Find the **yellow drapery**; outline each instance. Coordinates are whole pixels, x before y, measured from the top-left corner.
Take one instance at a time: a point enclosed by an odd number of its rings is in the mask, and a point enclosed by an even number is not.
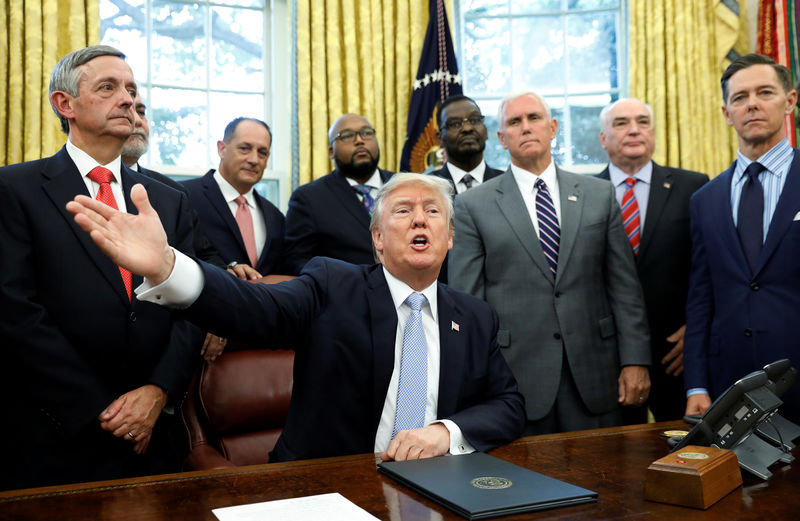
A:
[[[41,158],[55,153],[67,139],[61,131],[57,117],[51,109],[48,92],[50,74],[58,59],[76,49],[99,42],[99,17],[98,0],[43,0],[36,2],[17,0],[0,0],[0,25],[6,34],[0,38],[0,165],[11,164]]]
[[[630,0],[629,5],[630,20],[629,27],[629,94],[648,103],[653,107],[656,132],[656,146],[654,160],[663,164],[703,172],[713,177],[728,167],[735,157],[737,147],[736,134],[726,123],[721,112],[722,101],[719,78],[729,63],[727,57],[732,48],[741,54],[749,52],[745,7],[746,1],[739,1],[739,16],[718,0]]]
[[[381,151],[380,167],[392,170],[397,167],[405,138],[409,98],[428,22],[428,0],[298,0],[296,4],[298,136],[299,156],[299,183],[303,184],[330,172],[327,132],[330,125],[341,114],[350,112],[364,115],[376,129]]]

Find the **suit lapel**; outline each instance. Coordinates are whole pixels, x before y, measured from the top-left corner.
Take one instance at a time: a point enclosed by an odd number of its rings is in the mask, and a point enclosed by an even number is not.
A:
[[[352,188],[344,175],[335,170],[326,184],[333,193],[335,199],[340,201],[344,207],[361,225],[365,230],[369,230],[369,215],[365,208]],[[380,176],[383,177],[383,171]]]
[[[760,255],[756,275],[763,268],[769,258],[775,251],[793,222],[794,217],[800,209],[800,155],[796,149],[793,161],[787,173],[788,177],[786,180],[770,223],[765,243]]]
[[[583,194],[576,177],[574,181],[556,166],[556,174],[559,185],[561,211],[560,238],[557,273],[555,284],[559,281],[562,273],[566,267],[571,253],[573,249],[581,220],[584,201]]]
[[[736,228],[733,221],[731,203],[731,183],[736,161],[724,172],[717,177],[714,197],[709,197],[710,202],[713,206],[708,214],[718,216],[721,220],[721,226],[716,231],[719,233],[720,243],[729,250],[729,254],[734,261],[735,265],[739,266],[745,271],[749,273],[748,263],[741,245]]]
[[[459,375],[465,374],[463,366],[467,358],[466,345],[468,339],[465,320],[449,293],[446,286],[439,282],[437,291],[438,309],[440,363],[437,417],[440,410],[445,415],[457,410],[457,398],[460,394],[461,383]]]
[[[238,226],[229,206],[225,199],[219,186],[213,176],[215,170],[211,170],[202,178],[203,190],[204,194],[209,203],[215,210],[228,228],[230,232],[235,239],[240,250],[240,255],[244,258],[248,258],[247,252]]]
[[[115,291],[126,306],[131,304],[126,291],[118,268],[94,243],[89,234],[85,233],[75,222],[73,217],[65,208],[66,204],[79,194],[90,196],[78,170],[66,151],[65,146],[44,164],[42,175],[48,180],[42,185],[43,189],[71,228],[81,246],[87,253],[103,276]],[[125,187],[125,181],[123,177],[123,187],[128,208],[133,208],[128,195],[130,187]]]
[[[381,265],[376,265],[367,269],[367,295],[370,317],[371,334],[373,357],[373,396],[372,425],[377,431],[394,365],[394,361],[397,326],[397,313]]]
[[[641,261],[645,256],[648,248],[652,241],[651,238],[654,234],[660,220],[667,201],[671,192],[671,188],[674,182],[672,173],[653,162],[653,166],[651,179],[651,183],[645,218],[645,226],[642,233],[641,240],[640,249],[637,261]]]
[[[271,212],[270,203],[263,197],[254,190],[254,194],[256,202],[261,212],[264,223],[266,234],[266,239],[259,259],[258,260],[258,266],[265,259],[269,252],[273,241],[277,240],[279,235],[281,235],[279,226],[270,219],[268,218]]]
[[[504,216],[523,247],[547,280],[552,281],[552,274],[539,242],[537,235],[521,193],[512,173],[508,169],[509,174],[503,178],[498,186],[496,202],[500,211]]]

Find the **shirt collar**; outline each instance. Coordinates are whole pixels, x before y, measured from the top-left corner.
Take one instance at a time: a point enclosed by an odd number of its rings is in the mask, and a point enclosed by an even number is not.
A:
[[[537,179],[542,179],[551,192],[557,184],[556,170],[552,159],[543,172],[537,176],[531,172],[515,165],[511,163],[511,171],[521,191],[531,194],[534,190],[534,185]]]
[[[108,164],[102,165],[82,150],[76,146],[68,139],[66,145],[66,149],[68,154],[78,169],[81,177],[86,177],[92,169],[98,166],[102,166],[111,172],[115,181],[121,184],[121,156],[118,156]]]
[[[385,266],[382,267],[396,311],[402,305],[410,294],[416,292],[411,287],[394,276],[387,270]],[[438,320],[437,289],[437,281],[434,281],[433,283],[420,292],[425,296],[429,304],[428,308],[430,313],[434,320]]]
[[[363,184],[377,189],[381,188],[383,185],[379,170],[377,168],[372,176]],[[349,177],[345,177],[348,183],[353,187],[357,186],[360,184]]]
[[[766,172],[769,172],[779,177],[788,171],[793,154],[793,150],[788,140],[784,137],[778,144],[755,160],[764,166]],[[741,149],[737,153],[737,157],[734,175],[734,183],[740,183],[744,181],[745,170],[753,161],[742,154]]]
[[[624,183],[624,182],[630,176],[612,163],[609,163],[608,167],[610,180],[614,186],[618,186]],[[652,161],[648,161],[639,171],[635,173],[632,177],[636,178],[638,182],[642,182],[648,185],[651,183],[653,167]]]
[[[244,194],[240,194],[237,189],[232,186],[221,174],[217,169],[213,175],[222,193],[224,200],[229,203],[234,202],[239,195],[244,195],[245,198],[249,206],[255,207],[254,190],[252,186],[249,191]]]
[[[469,174],[476,180],[482,184],[486,166],[485,162],[482,159],[481,162],[472,170],[468,172],[449,162],[447,164],[447,168],[455,184],[459,183],[465,175]]]

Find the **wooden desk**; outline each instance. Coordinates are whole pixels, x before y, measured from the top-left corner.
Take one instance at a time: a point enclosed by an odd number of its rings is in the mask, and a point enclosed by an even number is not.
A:
[[[435,510],[444,520],[463,519],[376,472],[374,454],[276,464],[242,467],[230,470],[207,471],[6,492],[0,492],[0,520],[126,520],[149,521],[216,520],[212,508],[333,492],[339,493],[382,520],[419,520],[419,508]],[[496,456],[545,474],[599,492],[599,502],[506,517],[507,521],[530,520],[606,520],[617,519],[777,521],[797,519],[800,511],[800,464],[771,466],[773,477],[766,483],[744,473],[744,484],[706,511],[651,502],[643,500],[643,482],[647,465],[669,452],[665,440],[658,433],[665,428],[683,427],[681,422],[664,423],[525,438],[491,452]],[[426,520],[440,517],[424,515]]]

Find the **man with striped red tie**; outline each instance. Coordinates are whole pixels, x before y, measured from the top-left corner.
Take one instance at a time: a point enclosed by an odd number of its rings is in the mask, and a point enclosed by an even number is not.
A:
[[[609,165],[597,177],[612,181],[622,210],[623,224],[635,256],[637,270],[642,287],[650,332],[653,365],[650,372],[651,391],[648,399],[642,406],[624,409],[626,424],[646,423],[648,406],[657,421],[677,419],[683,416],[686,400],[683,388],[683,338],[686,320],[685,311],[691,261],[691,244],[689,222],[689,201],[693,193],[709,180],[705,174],[660,165],[652,161],[655,144],[655,129],[651,107],[638,99],[620,99],[601,110],[601,143],[609,157]]]
[[[550,148],[558,127],[545,100],[533,92],[509,96],[500,103],[498,138],[512,158],[508,173],[490,180],[459,195],[455,202],[455,237],[450,259],[450,285],[473,294],[495,306],[501,319],[498,340],[526,398],[527,422],[525,435],[613,426],[623,423],[622,407],[644,403],[649,391],[650,350],[645,313],[631,249],[624,232],[619,209],[611,185],[595,178],[568,173],[553,164]]]

